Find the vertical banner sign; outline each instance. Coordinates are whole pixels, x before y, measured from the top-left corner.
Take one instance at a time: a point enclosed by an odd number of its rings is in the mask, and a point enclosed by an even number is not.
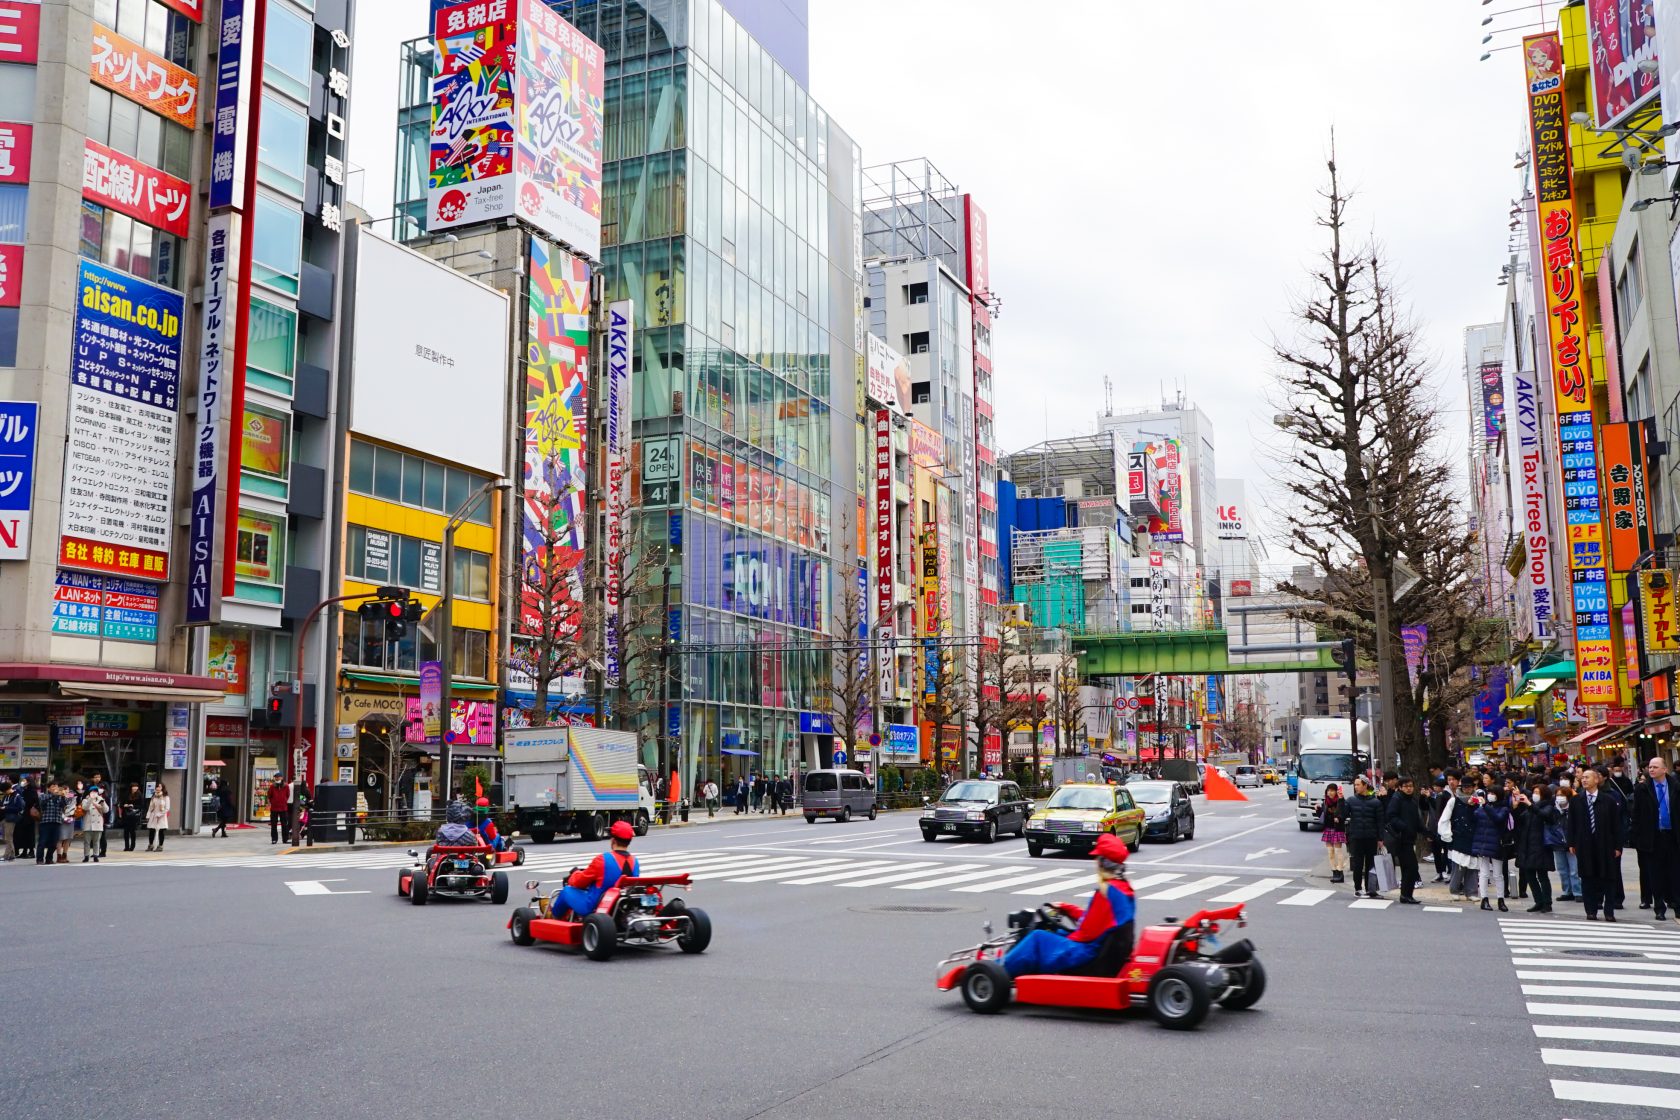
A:
[[[438,744],[442,737],[442,680],[441,661],[424,661],[419,664],[419,701],[421,725],[421,734],[425,743]]]
[[[1591,372],[1581,300],[1582,281],[1577,248],[1560,40],[1554,32],[1523,39],[1530,112],[1538,226],[1542,240],[1541,279],[1545,294],[1554,403],[1558,418],[1560,467],[1576,632],[1576,659],[1582,703],[1613,704],[1619,699],[1612,638],[1591,388]]]
[[[1651,548],[1644,423],[1636,421],[1603,425],[1602,430],[1602,484],[1609,529],[1610,568],[1617,572],[1631,571],[1638,559]]]
[[[194,472],[189,527],[186,620],[187,625],[215,622],[222,580],[222,557],[216,546],[224,530],[221,472],[227,389],[225,347],[237,322],[232,271],[239,259],[232,236],[241,219],[232,213],[219,213],[208,219],[197,403],[193,440]]]
[[[941,582],[939,550],[933,543],[924,543],[922,550],[923,619],[924,649],[924,693],[931,695],[939,692],[940,658],[938,636],[944,633],[940,605]]]
[[[1519,581],[1527,601],[1531,639],[1544,645],[1554,637],[1554,584],[1552,572],[1552,544],[1547,470],[1542,458],[1542,433],[1537,380],[1534,374],[1511,365],[1507,445],[1511,477],[1518,480],[1520,504],[1515,512],[1524,547],[1525,563]]]
[[[876,624],[878,632],[884,643],[890,643],[896,634],[894,579],[894,534],[893,463],[891,411],[883,407],[876,412],[875,449],[875,540]],[[893,697],[896,659],[891,650],[883,643],[877,675],[880,695],[885,698]]]
[[[633,302],[616,300],[607,306],[605,474],[606,547],[602,550],[604,566],[605,688],[617,688],[620,679],[621,659],[620,611],[624,532],[628,511],[633,352]]]
[[[17,224],[0,229],[0,308],[20,307],[23,272],[24,228],[22,216],[26,206],[32,151],[33,125],[0,121],[0,185],[14,185],[24,189],[19,192],[24,200],[19,206]],[[0,53],[0,61],[6,61],[5,53]],[[10,363],[12,358],[2,359]]]
[[[1401,636],[1408,679],[1412,688],[1416,689],[1428,639],[1428,627],[1424,623],[1401,627]]]
[[[0,401],[0,560],[27,560],[29,552],[35,454],[38,424],[38,404],[34,402]]]
[[[1623,639],[1625,681],[1628,689],[1637,689],[1641,679],[1638,645],[1638,627],[1634,603],[1628,602],[1620,608],[1621,623]]]
[[[1674,571],[1669,569],[1651,569],[1639,572],[1640,602],[1640,615],[1643,621],[1644,645],[1646,653],[1680,654],[1680,630],[1676,626]]]
[[[247,33],[244,17],[247,0],[222,0],[218,40],[215,96],[213,105],[212,148],[208,205],[212,211],[243,205],[249,133],[246,121],[250,99],[252,35]]]
[[[1480,366],[1481,397],[1483,416],[1483,433],[1485,445],[1491,448],[1505,427],[1505,400],[1503,388],[1503,368],[1501,363],[1487,363]]]

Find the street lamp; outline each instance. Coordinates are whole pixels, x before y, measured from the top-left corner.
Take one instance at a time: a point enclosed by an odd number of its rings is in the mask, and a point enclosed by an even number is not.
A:
[[[440,683],[439,704],[441,724],[439,750],[440,798],[446,806],[450,798],[451,775],[450,741],[452,718],[450,694],[452,682],[452,643],[454,583],[453,563],[455,534],[482,498],[491,491],[508,491],[512,484],[507,478],[485,480],[461,505],[448,520],[443,534],[442,589],[439,606],[440,622],[437,641],[440,666]]]

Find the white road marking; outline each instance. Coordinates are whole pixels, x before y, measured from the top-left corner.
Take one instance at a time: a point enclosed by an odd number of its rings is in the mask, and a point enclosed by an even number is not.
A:
[[[1183,878],[1182,873],[1157,873],[1134,879],[1128,879],[1134,891],[1154,885]]]
[[[800,878],[785,881],[791,885],[803,885],[827,883],[859,876],[878,873],[890,867],[933,866],[928,864],[904,864],[885,861],[870,861],[857,864],[850,870],[824,873],[806,878]]]
[[[1624,1105],[1671,1109],[1680,1109],[1680,1090],[1621,1084],[1552,1079],[1551,1084],[1555,1096],[1561,1100],[1583,1101],[1601,1105]]]
[[[323,880],[286,881],[285,885],[296,895],[303,896],[336,895],[366,894],[371,892],[367,890],[334,890],[328,887],[327,883],[346,882],[344,878]]]
[[[1543,1062],[1550,1065],[1582,1066],[1595,1071],[1608,1069],[1675,1074],[1680,1074],[1680,1058],[1641,1054],[1630,1054],[1617,1052],[1542,1048],[1541,1057]]]
[[[1455,906],[1423,905],[1423,911],[1428,912],[1463,913],[1462,907]]]
[[[1393,905],[1394,900],[1385,898],[1377,899],[1362,898],[1351,901],[1348,908],[1363,909],[1385,909]]]
[[[1022,875],[1012,875],[1007,878],[951,888],[954,893],[978,893],[1018,886],[1025,883],[1047,880],[1059,880],[1065,878],[1065,871],[1059,869],[1051,872],[1037,871]],[[1178,876],[1167,876],[1167,878],[1175,878]]]
[[[1529,980],[1552,981],[1569,980],[1598,983],[1619,983],[1652,985],[1662,987],[1680,987],[1680,977],[1656,977],[1630,973],[1595,973],[1584,972],[1572,975],[1565,972],[1520,968],[1516,973],[1518,980]]]
[[[1532,958],[1513,958],[1513,964],[1521,968],[1543,968],[1605,970],[1615,970],[1658,973],[1680,973],[1680,965],[1660,964],[1651,964],[1638,961],[1590,961],[1565,958]]]
[[[1251,901],[1287,884],[1290,880],[1282,878],[1264,878],[1210,898],[1207,902],[1225,904]]]
[[[692,875],[694,879],[706,879],[721,878],[731,875],[753,873],[781,869],[808,869],[815,870],[819,863],[832,867],[830,861],[819,861],[806,857],[784,858],[754,861],[743,865],[706,869]]]
[[[1290,818],[1279,818],[1227,836],[1212,840],[1207,842],[1164,857],[1156,862],[1163,862],[1176,859],[1213,846],[1231,841],[1275,825],[1287,822]]]
[[[1651,991],[1633,988],[1607,988],[1598,986],[1534,985],[1525,984],[1520,987],[1523,995],[1621,999],[1644,1002],[1671,1002],[1680,1003],[1680,992],[1662,991]]]
[[[1020,895],[1034,895],[1044,892],[1060,890],[1067,887],[1082,887],[1093,889],[1095,884],[1094,877],[1089,872],[1080,876],[1064,878],[1011,892]]]
[[[796,868],[786,868],[761,874],[758,869],[719,876],[719,881],[745,883],[755,883],[802,875],[818,869],[836,870],[842,867],[854,866],[850,861],[829,859],[815,861]]]
[[[1313,906],[1336,894],[1334,890],[1318,888],[1319,889],[1303,889],[1285,898],[1279,900],[1278,905],[1301,906]]]
[[[1287,849],[1283,848],[1267,848],[1244,856],[1245,861],[1250,861],[1274,854],[1287,854]]]
[[[923,890],[938,887],[950,887],[955,890],[952,884],[968,882],[978,879],[994,879],[998,872],[998,868],[991,867],[977,871],[931,879],[925,882],[918,882],[899,884],[893,889],[908,890]]]
[[[897,872],[854,881],[847,881],[837,884],[843,887],[865,887],[898,882],[905,880],[948,874],[952,872],[977,869],[979,865],[971,864],[957,864],[941,867],[925,867],[921,870]]]
[[[1142,896],[1146,900],[1173,900],[1185,898],[1189,895],[1233,881],[1235,876],[1214,875],[1171,887],[1167,889]]]
[[[1525,1008],[1531,1015],[1566,1016],[1580,1018],[1592,1018],[1627,1019],[1650,1022],[1680,1023],[1680,1010],[1662,1008],[1630,1007],[1578,1004],[1528,1003]]]
[[[1535,1024],[1533,1029],[1537,1037],[1544,1039],[1670,1046],[1680,1046],[1680,1032],[1590,1026]]]

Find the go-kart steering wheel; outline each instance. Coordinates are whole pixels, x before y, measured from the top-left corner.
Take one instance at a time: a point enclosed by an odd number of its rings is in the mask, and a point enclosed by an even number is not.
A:
[[[1072,916],[1053,903],[1040,904],[1037,912],[1038,926],[1049,930],[1066,932],[1071,931],[1077,927],[1077,923]]]

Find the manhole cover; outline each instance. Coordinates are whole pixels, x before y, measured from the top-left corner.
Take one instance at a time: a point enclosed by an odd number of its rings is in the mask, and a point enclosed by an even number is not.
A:
[[[1570,949],[1564,951],[1569,955],[1599,959],[1641,959],[1643,955],[1639,953],[1621,950],[1593,949]]]
[[[855,912],[889,914],[937,914],[975,912],[975,908],[943,905],[881,905],[850,908]]]

